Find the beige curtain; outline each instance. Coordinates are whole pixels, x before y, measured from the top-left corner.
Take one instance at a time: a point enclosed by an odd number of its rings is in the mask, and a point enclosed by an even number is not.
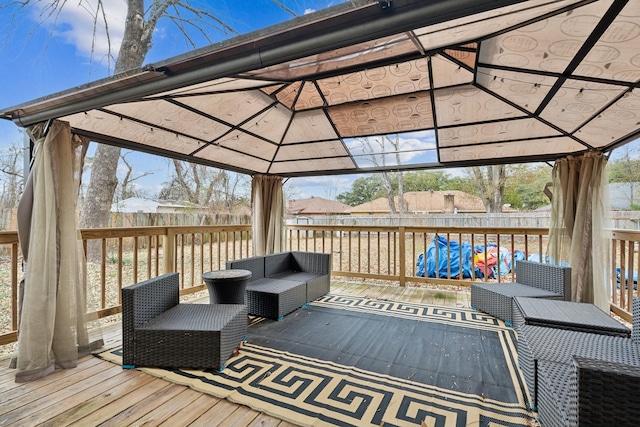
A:
[[[55,121],[49,126],[35,125],[27,129],[31,139],[35,141],[33,166],[23,195],[19,204],[19,237],[26,264],[23,297],[20,302],[20,321],[17,350],[11,365],[17,368],[16,382],[31,381],[51,373],[55,368],[75,368],[79,357],[103,345],[99,330],[94,329],[96,336],[90,337],[87,326],[86,266],[80,236],[76,224],[76,203],[82,168],[82,162],[89,141],[72,136],[68,123]]]
[[[258,256],[280,252],[284,250],[284,208],[283,185],[282,177],[277,176],[255,175],[252,180],[252,227],[253,255]]]
[[[609,261],[608,240],[605,230],[611,227],[609,220],[610,204],[607,189],[608,178],[606,169],[607,159],[601,152],[589,152],[579,156],[570,156],[556,161],[553,170],[553,187],[551,224],[548,250],[548,254],[556,263],[567,262],[572,268],[572,301],[593,303],[605,311],[609,311],[610,282],[608,278],[610,265]]]

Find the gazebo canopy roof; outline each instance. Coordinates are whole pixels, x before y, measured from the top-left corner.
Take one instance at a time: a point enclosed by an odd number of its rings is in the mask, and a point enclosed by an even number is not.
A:
[[[100,142],[242,172],[296,176],[369,172],[381,170],[421,169],[553,160],[561,156],[591,150],[608,151],[640,136],[640,1],[632,0],[356,0],[177,57],[0,111],[0,116],[23,126],[56,118],[70,122],[74,132]]]

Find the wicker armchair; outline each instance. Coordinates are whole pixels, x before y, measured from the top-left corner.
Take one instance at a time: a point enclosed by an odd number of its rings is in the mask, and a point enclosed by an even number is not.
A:
[[[144,367],[215,369],[222,370],[247,333],[247,310],[245,304],[179,304],[179,277],[177,273],[169,273],[122,289],[123,326],[123,368]]]
[[[516,283],[474,283],[471,287],[471,307],[497,317],[503,320],[510,326],[513,322],[513,297],[525,297],[570,300],[571,292],[571,268],[521,260],[516,262]]]

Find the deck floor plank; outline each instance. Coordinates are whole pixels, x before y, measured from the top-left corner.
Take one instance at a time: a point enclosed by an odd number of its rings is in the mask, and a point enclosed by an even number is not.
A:
[[[403,301],[414,303],[420,303],[422,299],[422,295],[423,293],[421,289],[409,287],[404,287],[404,289],[401,295],[402,302]]]
[[[382,290],[384,290],[382,286],[372,285],[367,288],[367,289],[362,295],[363,297],[371,299],[379,299],[380,294],[384,291]]]
[[[228,427],[245,426],[249,425],[255,421],[260,414],[259,412],[247,407],[242,405],[238,405],[237,409],[226,419],[219,425],[222,427]]]
[[[368,292],[371,285],[370,285],[363,283],[359,283],[351,286],[348,292],[350,295],[357,296],[361,296],[367,292]],[[344,289],[343,292],[341,293],[344,293]]]
[[[4,390],[9,388],[14,382],[15,384],[15,372],[7,369],[8,370],[2,370],[0,373],[0,387]],[[9,359],[0,361],[0,363],[5,364],[3,363],[9,364]]]
[[[21,424],[31,425],[23,422],[25,418],[33,415],[38,412],[51,408],[55,408],[59,404],[65,404],[66,400],[73,396],[99,384],[103,379],[102,372],[108,373],[108,377],[117,376],[120,370],[118,366],[109,367],[97,365],[93,367],[81,372],[89,374],[89,376],[79,375],[69,375],[47,387],[42,387],[19,397],[13,399],[3,404],[3,413],[0,419],[0,424],[5,425],[20,421]]]
[[[66,409],[62,412],[52,413],[50,418],[46,421],[42,423],[42,427],[54,427],[67,426],[86,417],[101,408],[119,399],[152,380],[153,378],[147,374],[137,371],[123,371],[123,373],[105,382],[91,390],[91,392],[78,397],[77,400],[70,399],[62,409]]]
[[[45,377],[35,381],[24,383],[19,383],[15,382],[15,370],[8,369],[14,376],[14,381],[2,385],[2,393],[0,393],[0,404],[2,405],[9,400],[18,396],[22,396],[28,393],[36,391],[39,388],[47,387],[63,379],[67,376],[77,374],[86,369],[89,369],[101,362],[94,357],[88,356],[80,360],[77,367],[70,370],[68,369],[60,369]]]
[[[160,406],[149,412],[137,420],[136,425],[152,426],[156,426],[160,425],[178,412],[183,408],[191,405],[203,394],[184,386],[180,386],[182,389],[170,399],[163,402]]]
[[[143,425],[140,419],[149,416],[154,411],[159,408],[164,404],[173,399],[179,399],[180,393],[184,391],[185,387],[177,384],[169,383],[168,386],[161,389],[133,405],[125,411],[118,414],[102,424],[101,425],[106,427],[111,426],[120,426],[129,423],[134,423],[137,425]]]
[[[194,427],[210,427],[221,426],[224,421],[233,414],[240,405],[234,404],[226,400],[220,400],[216,404],[191,423],[189,426]]]
[[[281,420],[270,416],[262,413],[257,417],[249,424],[247,424],[247,427],[277,427],[281,425]]]
[[[41,387],[30,389],[24,386],[13,389],[6,393],[6,400],[2,402],[3,412],[8,412],[23,407],[28,406],[30,410],[36,407],[45,396],[49,404],[54,403],[58,397],[64,396],[68,397],[70,392],[77,392],[89,386],[85,385],[84,380],[90,378],[94,383],[100,380],[100,373],[107,372],[109,377],[117,374],[119,370],[117,365],[110,365],[97,364],[83,370],[70,369],[57,371],[50,375],[49,377],[59,372],[62,374],[56,380]],[[36,383],[40,381],[35,381],[31,383]],[[47,380],[46,376],[43,380]]]
[[[96,383],[93,379],[88,378],[77,384],[84,387],[78,392],[53,405],[42,408],[21,420],[26,425],[40,425],[59,426],[66,425],[108,403],[110,391],[114,388],[127,381],[127,377],[119,374],[122,372],[117,370],[115,375],[109,378],[103,377]],[[99,400],[93,400],[99,397]]]
[[[128,414],[137,403],[155,395],[165,388],[169,387],[171,384],[166,381],[157,378],[153,378],[152,380],[124,395],[120,398],[106,405],[91,413],[87,416],[71,424],[73,426],[96,426],[101,425],[116,417],[122,416],[124,414]]]
[[[189,425],[202,416],[207,411],[222,400],[213,396],[204,394],[200,394],[200,396],[196,399],[187,407],[181,408],[174,414],[159,425],[163,427],[185,426]]]
[[[403,288],[396,286],[388,286],[381,292],[378,298],[378,299],[383,300],[394,301],[398,301],[403,292]]]
[[[345,287],[347,285],[343,282],[334,282],[330,284],[331,288],[331,292],[337,293],[340,294]]]

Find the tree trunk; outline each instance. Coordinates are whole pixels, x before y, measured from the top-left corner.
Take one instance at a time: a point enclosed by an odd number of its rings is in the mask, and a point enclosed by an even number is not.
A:
[[[503,206],[503,199],[506,176],[506,167],[503,165],[497,165],[495,166],[490,166],[491,179],[492,187],[492,196],[490,209],[490,213],[501,213]]]
[[[400,214],[404,214],[407,212],[408,208],[407,204],[404,198],[404,190],[403,173],[404,172],[401,171],[397,172],[398,176],[397,175],[398,187],[398,207]]]
[[[84,206],[83,206],[80,225],[84,228],[108,227],[110,216],[110,210],[117,184],[117,170],[121,147],[110,146],[99,144],[96,151]],[[115,67],[115,74],[128,70],[140,67],[150,47],[149,39],[145,38],[149,28],[145,29],[144,14],[144,0],[127,0],[128,11],[123,39]]]
[[[386,190],[387,196],[390,212],[392,215],[396,215],[397,211],[395,203],[395,199],[393,187],[392,185],[390,173],[386,172],[382,172],[383,182]]]
[[[502,165],[495,165],[484,167],[471,167],[475,180],[478,189],[487,213],[502,213],[504,191],[506,176],[506,166]]]
[[[90,177],[90,182],[84,204],[80,224],[81,228],[89,228],[108,227],[109,223],[110,210],[114,193],[118,182],[116,175],[117,166],[120,155],[120,149],[103,145],[99,145],[94,159]]]

